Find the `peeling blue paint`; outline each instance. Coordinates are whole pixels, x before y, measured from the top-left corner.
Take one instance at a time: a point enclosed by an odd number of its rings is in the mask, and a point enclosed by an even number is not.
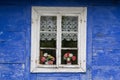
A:
[[[120,1],[118,0],[102,0],[98,1],[94,0],[87,1],[89,0],[54,0],[52,1],[46,0],[5,0],[4,1],[0,1],[0,80],[119,80],[120,76],[120,5],[119,7]],[[30,46],[31,36],[30,38],[31,32],[31,7],[36,5],[41,6],[86,6],[87,8],[87,50],[86,48],[87,54],[87,69],[86,73],[34,73],[30,73]]]
[[[24,64],[0,64],[0,74],[1,72],[0,80],[24,80],[24,71],[25,69]]]
[[[93,76],[93,80],[119,80],[120,76],[120,68],[118,67],[111,67],[107,66],[104,66],[100,67],[94,67],[93,74],[92,72]]]

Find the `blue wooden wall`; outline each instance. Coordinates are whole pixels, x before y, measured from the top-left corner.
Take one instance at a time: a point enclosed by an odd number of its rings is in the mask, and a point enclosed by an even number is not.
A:
[[[0,80],[120,80],[120,5],[120,1],[118,0],[67,0],[4,0],[0,1]],[[31,38],[30,40],[31,30],[31,6],[86,6],[88,10],[87,15],[87,72],[85,73],[44,73],[34,74],[30,73],[30,45]]]

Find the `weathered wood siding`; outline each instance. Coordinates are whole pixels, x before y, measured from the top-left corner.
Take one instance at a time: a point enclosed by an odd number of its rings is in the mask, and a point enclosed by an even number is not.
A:
[[[120,5],[119,7],[120,1],[118,0],[99,0],[101,1],[95,0],[52,0],[54,1],[48,0],[3,0],[1,1],[0,2],[0,80],[119,80],[120,76]],[[87,72],[85,73],[49,73],[44,74],[40,73],[36,74],[31,74],[30,71],[30,53],[31,29],[31,6],[36,6],[34,5],[39,6],[86,6],[88,11],[87,14]]]

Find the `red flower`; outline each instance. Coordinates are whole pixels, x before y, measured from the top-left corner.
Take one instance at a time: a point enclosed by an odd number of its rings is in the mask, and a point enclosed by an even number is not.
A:
[[[72,56],[72,60],[75,61],[76,60],[76,56]]]
[[[69,57],[69,54],[71,53],[65,53],[64,56],[65,58]]]
[[[44,58],[43,56],[41,59],[42,62],[45,62],[46,60],[45,56]]]
[[[68,53],[64,54],[64,57],[67,58],[68,57],[67,54]]]
[[[53,61],[48,61],[48,64],[53,64]]]

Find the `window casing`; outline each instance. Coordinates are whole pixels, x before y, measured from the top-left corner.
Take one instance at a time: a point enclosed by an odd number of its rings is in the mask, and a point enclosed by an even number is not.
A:
[[[31,72],[85,72],[86,70],[86,11],[86,7],[32,7],[32,16],[31,39]],[[65,56],[69,54],[71,56],[67,57]],[[50,56],[49,59],[45,55]],[[51,57],[53,58],[50,58]],[[45,61],[46,60],[48,61]]]

